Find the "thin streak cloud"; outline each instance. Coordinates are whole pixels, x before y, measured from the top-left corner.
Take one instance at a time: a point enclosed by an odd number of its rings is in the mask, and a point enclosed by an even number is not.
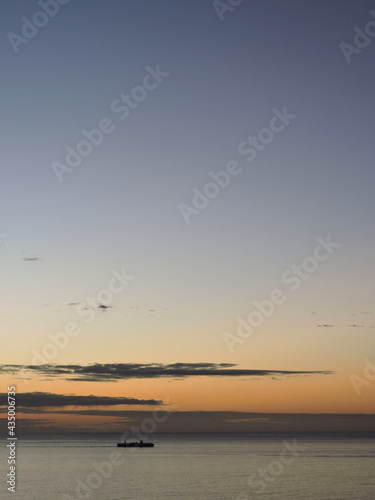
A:
[[[125,397],[112,397],[88,395],[89,396],[69,395],[65,395],[52,393],[38,392],[32,392],[28,393],[17,393],[17,408],[43,408],[50,407],[54,408],[58,407],[75,406],[106,406],[129,405],[162,405],[163,401],[151,399],[147,400]],[[0,393],[0,406],[7,406],[7,393]]]
[[[50,364],[21,366],[23,365],[0,365],[0,372],[17,374],[20,370],[21,372],[29,371],[38,375],[48,376],[50,378],[57,378],[74,381],[113,381],[131,379],[181,378],[202,376],[215,377],[268,377],[283,376],[306,375],[327,375],[334,372],[328,371],[273,370],[246,369],[236,368],[237,365],[229,363],[183,363],[165,364],[153,363],[147,364],[125,363],[101,364],[97,363],[88,365],[56,365]]]

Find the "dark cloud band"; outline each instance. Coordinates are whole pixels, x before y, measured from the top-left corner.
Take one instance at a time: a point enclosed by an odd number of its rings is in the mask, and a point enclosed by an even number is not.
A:
[[[101,364],[97,363],[88,365],[55,365],[51,364],[22,366],[20,365],[0,365],[0,372],[16,374],[22,372],[31,372],[36,374],[53,378],[61,378],[67,380],[92,381],[112,381],[130,379],[180,378],[203,376],[220,377],[224,376],[229,377],[253,377],[313,375],[319,374],[324,375],[334,373],[329,371],[304,371],[262,370],[234,368],[238,365],[227,363],[185,363],[163,364],[154,363],[146,364],[124,363]]]
[[[37,392],[31,392],[29,393],[18,393],[16,399],[18,408],[45,408],[49,407],[53,408],[57,407],[76,406],[106,406],[129,405],[160,405],[164,402],[152,399],[148,400],[133,398],[104,397],[91,395],[86,396],[70,395],[64,395],[51,393]],[[0,393],[0,406],[6,406],[8,394],[4,393]]]

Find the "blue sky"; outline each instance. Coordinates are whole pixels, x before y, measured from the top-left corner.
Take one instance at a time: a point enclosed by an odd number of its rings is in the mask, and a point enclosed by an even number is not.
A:
[[[136,278],[114,301],[115,308],[100,316],[89,329],[94,349],[84,336],[77,338],[73,347],[61,353],[60,362],[119,362],[125,354],[136,362],[229,361],[245,366],[249,359],[260,368],[285,368],[356,369],[374,346],[374,319],[361,313],[373,313],[374,185],[374,39],[347,63],[339,45],[344,41],[353,45],[354,26],[362,28],[372,19],[373,2],[332,0],[328,2],[257,0],[241,3],[220,20],[211,1],[128,1],[72,0],[15,54],[7,36],[10,31],[21,35],[22,17],[30,19],[41,8],[36,1],[7,2],[0,20],[2,68],[2,119],[1,132],[2,168],[0,232],[9,235],[0,245],[3,287],[0,296],[6,332],[1,341],[2,362],[29,363],[31,349],[41,349],[50,331],[57,331],[76,314],[69,303],[82,301],[107,285],[113,269],[125,269]],[[253,300],[261,300],[279,285],[282,273],[311,254],[318,238],[330,235],[341,247],[263,329],[264,335],[232,356],[221,339],[224,331],[235,331],[236,316],[247,314]],[[97,128],[103,118],[111,119],[115,128],[74,171],[59,182],[50,164],[64,161],[67,146],[75,148],[83,138],[81,130]],[[222,171],[230,160],[237,161],[242,171],[187,225],[178,207],[182,203],[191,205],[194,187],[201,191],[211,179],[208,173]],[[237,150],[240,143],[269,125],[275,109],[285,108],[296,117],[249,163]],[[141,83],[149,68],[158,68],[169,75],[122,121],[111,109],[112,102]],[[359,344],[348,328],[352,320],[364,324]],[[333,323],[330,339],[317,333],[316,323]],[[296,340],[300,334],[305,338],[299,354]],[[16,341],[9,351],[9,335]],[[312,360],[309,349],[318,354]]]

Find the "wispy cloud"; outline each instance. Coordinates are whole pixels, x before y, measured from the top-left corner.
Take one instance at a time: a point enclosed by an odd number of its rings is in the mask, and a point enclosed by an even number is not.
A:
[[[97,310],[101,312],[106,312],[110,309],[112,309],[115,307],[114,306],[102,304],[103,303],[98,303],[98,304],[91,306],[86,306],[82,309],[85,310]],[[74,306],[79,305],[84,303],[78,302],[71,302],[67,304],[70,306]]]
[[[229,363],[183,363],[165,364],[153,363],[147,364],[125,363],[102,364],[97,363],[88,365],[56,365],[50,364],[21,366],[23,365],[0,365],[0,372],[17,374],[20,371],[24,372],[27,371],[40,375],[74,381],[113,381],[131,379],[180,378],[203,376],[216,377],[270,377],[304,375],[326,375],[334,372],[328,371],[307,371],[265,370],[236,368],[237,365]]]
[[[97,308],[98,309],[103,312],[105,312],[109,309],[111,309],[115,306],[103,305],[105,304],[99,304]]]
[[[89,395],[88,396],[70,395],[66,395],[44,392],[31,392],[27,393],[17,393],[17,408],[45,408],[49,407],[53,408],[71,406],[106,406],[129,405],[160,405],[164,403],[159,400],[150,399],[146,400],[134,398],[122,397],[109,397]],[[0,393],[0,406],[7,406],[7,393]]]

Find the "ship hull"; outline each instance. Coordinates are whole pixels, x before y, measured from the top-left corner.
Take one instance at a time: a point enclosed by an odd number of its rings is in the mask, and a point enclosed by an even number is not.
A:
[[[128,447],[132,448],[136,447],[138,448],[149,447],[154,447],[154,444],[152,443],[142,443],[144,444],[136,443],[117,443],[117,447]]]

